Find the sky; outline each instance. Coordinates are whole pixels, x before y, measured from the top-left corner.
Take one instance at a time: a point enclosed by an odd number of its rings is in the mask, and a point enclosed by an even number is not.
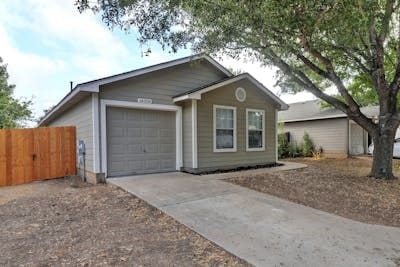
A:
[[[70,80],[75,84],[183,57],[193,54],[190,50],[181,50],[174,54],[163,50],[156,42],[144,47],[139,44],[134,29],[129,33],[123,32],[117,29],[109,29],[102,22],[98,14],[94,14],[90,11],[80,14],[74,5],[74,0],[0,0],[0,56],[7,65],[10,77],[9,82],[16,85],[15,94],[18,98],[33,98],[33,110],[35,118],[42,115],[44,110],[58,103],[70,90]],[[262,67],[257,63],[245,61],[239,61],[226,57],[222,57],[219,62],[226,67],[248,72],[288,103],[314,99],[312,95],[306,92],[295,95],[279,95],[279,88],[275,88],[274,70]],[[149,47],[152,51],[149,55],[145,55]]]

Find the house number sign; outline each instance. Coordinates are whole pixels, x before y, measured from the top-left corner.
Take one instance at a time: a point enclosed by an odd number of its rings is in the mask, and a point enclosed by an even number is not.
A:
[[[138,103],[151,104],[152,104],[152,99],[144,98],[138,98]]]

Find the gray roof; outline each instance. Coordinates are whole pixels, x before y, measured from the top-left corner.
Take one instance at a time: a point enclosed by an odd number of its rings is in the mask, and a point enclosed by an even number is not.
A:
[[[343,112],[335,108],[321,108],[320,100],[312,100],[310,101],[300,102],[289,104],[289,109],[278,113],[278,122],[286,122],[305,121],[323,119],[347,117]],[[360,109],[367,117],[371,117],[379,115],[379,106],[367,106]]]

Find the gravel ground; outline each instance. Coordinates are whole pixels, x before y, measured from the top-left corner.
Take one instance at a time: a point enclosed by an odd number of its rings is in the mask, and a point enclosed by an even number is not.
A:
[[[368,223],[400,227],[400,183],[399,179],[388,181],[375,179],[367,176],[370,170],[371,164],[371,158],[325,159],[318,160],[310,159],[302,159],[298,158],[291,161],[308,164],[308,168],[287,171],[271,174],[267,174],[239,177],[226,180],[228,181],[258,191],[266,193],[308,206],[355,220]],[[399,176],[400,172],[400,162],[395,160],[394,165],[395,175]]]
[[[83,266],[103,265],[134,266],[248,266],[248,264],[225,251],[197,234],[160,211],[141,200],[121,190],[108,185],[95,185],[79,184],[77,188],[72,188],[67,179],[58,179],[25,185],[0,188],[0,266],[58,266],[62,265]]]

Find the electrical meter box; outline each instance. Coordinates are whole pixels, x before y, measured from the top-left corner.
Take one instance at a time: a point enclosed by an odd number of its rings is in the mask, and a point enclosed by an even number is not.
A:
[[[78,152],[81,156],[82,155],[86,153],[86,148],[85,144],[83,140],[79,140],[78,148]]]

